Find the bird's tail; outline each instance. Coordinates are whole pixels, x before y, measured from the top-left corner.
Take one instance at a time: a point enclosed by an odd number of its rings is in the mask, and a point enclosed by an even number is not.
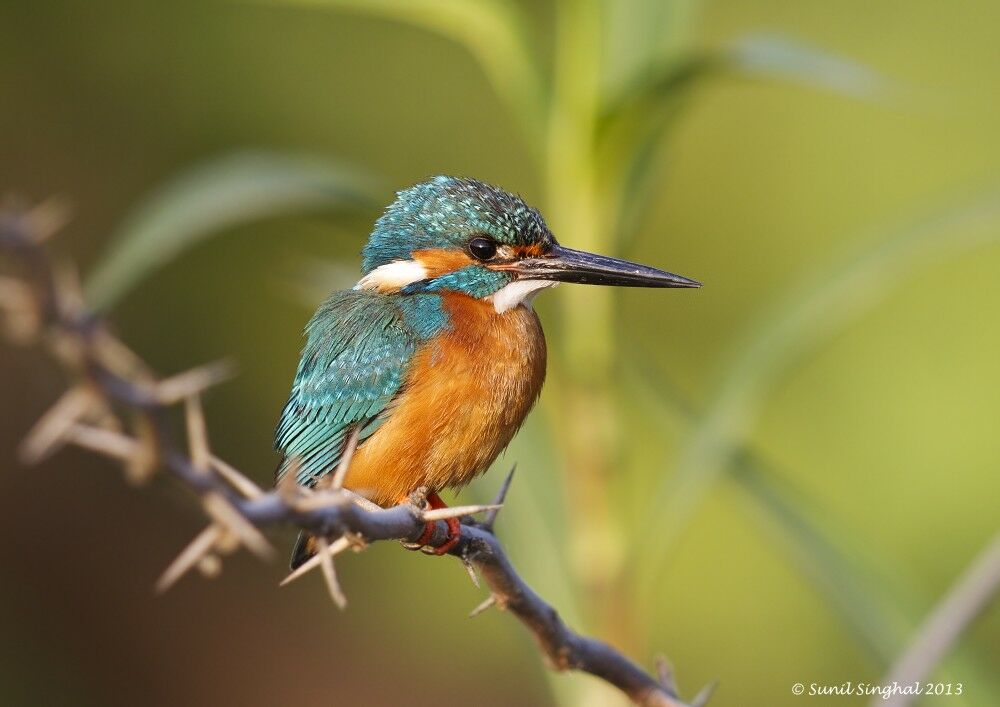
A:
[[[316,540],[315,536],[304,531],[299,533],[298,537],[293,550],[290,562],[290,567],[292,570],[296,569],[316,554]]]

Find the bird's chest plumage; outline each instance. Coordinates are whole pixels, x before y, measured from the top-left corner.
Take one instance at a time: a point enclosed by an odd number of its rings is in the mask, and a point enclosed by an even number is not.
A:
[[[386,413],[388,419],[357,451],[345,484],[382,504],[392,504],[421,485],[433,490],[464,484],[487,468],[511,440],[538,397],[544,379],[546,352],[544,339],[538,317],[530,308],[520,306],[499,315],[489,302],[457,294],[445,294],[443,303],[451,325],[417,350],[403,389]]]

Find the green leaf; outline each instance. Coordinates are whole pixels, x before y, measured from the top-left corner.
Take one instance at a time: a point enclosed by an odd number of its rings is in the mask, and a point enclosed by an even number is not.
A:
[[[363,12],[419,27],[447,38],[466,48],[478,62],[501,97],[509,103],[517,116],[525,122],[529,134],[533,139],[540,134],[545,100],[543,85],[527,23],[518,6],[508,0],[249,0],[255,3]]]
[[[655,159],[658,145],[683,114],[697,88],[707,84],[708,80],[731,77],[757,79],[796,84],[870,102],[886,102],[896,94],[893,84],[881,74],[859,63],[780,36],[763,34],[743,37],[719,49],[696,52],[657,64],[650,64],[631,82],[605,102],[598,125],[597,140],[609,187],[620,201],[623,218],[619,228],[625,236],[633,232],[640,212],[644,209],[659,160]]]
[[[720,49],[696,52],[659,64],[651,64],[636,74],[636,78],[619,92],[610,96],[603,109],[601,122],[605,131],[617,122],[656,118],[656,109],[663,104],[675,102],[678,93],[688,90],[711,78],[742,77],[789,82],[857,99],[876,102],[884,100],[892,94],[893,85],[886,77],[862,64],[799,42],[775,35],[750,35],[738,39]]]
[[[268,153],[242,153],[224,157],[182,174],[149,194],[126,219],[112,239],[107,253],[87,282],[87,296],[92,305],[101,309],[109,308],[151,272],[207,238],[225,229],[255,220],[298,211],[373,205],[374,188],[370,179],[350,170],[309,159]]]
[[[723,72],[755,78],[791,82],[861,100],[877,102],[883,101],[894,92],[892,83],[883,75],[856,61],[824,51],[810,45],[776,35],[759,34],[740,38],[720,53],[719,66]]]
[[[702,0],[673,0],[666,2],[659,0],[603,0],[604,28],[604,86],[609,89],[622,86],[645,67],[658,64],[680,55],[690,47],[698,27]]]
[[[890,235],[856,256],[805,281],[749,328],[743,337],[732,347],[733,357],[725,369],[719,386],[681,453],[677,470],[652,497],[643,526],[648,537],[658,537],[664,551],[657,560],[649,562],[644,583],[653,584],[663,567],[670,546],[699,507],[709,489],[735,457],[774,382],[808,352],[884,300],[897,287],[924,267],[975,249],[1000,242],[1000,185],[994,185],[970,198],[962,199],[889,231]],[[848,242],[871,242],[876,239],[849,237]]]

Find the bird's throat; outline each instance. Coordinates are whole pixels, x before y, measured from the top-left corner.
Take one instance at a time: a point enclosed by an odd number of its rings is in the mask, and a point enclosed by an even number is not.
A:
[[[533,298],[543,289],[556,286],[558,282],[554,281],[532,280],[515,280],[486,298],[492,303],[496,312],[501,314],[522,305],[530,308]]]

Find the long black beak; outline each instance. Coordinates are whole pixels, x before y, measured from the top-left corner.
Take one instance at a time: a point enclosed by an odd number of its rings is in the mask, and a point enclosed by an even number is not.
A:
[[[522,280],[552,280],[572,283],[636,287],[677,288],[697,288],[701,286],[699,282],[685,277],[628,261],[589,253],[555,245],[546,255],[517,261],[513,268]]]

